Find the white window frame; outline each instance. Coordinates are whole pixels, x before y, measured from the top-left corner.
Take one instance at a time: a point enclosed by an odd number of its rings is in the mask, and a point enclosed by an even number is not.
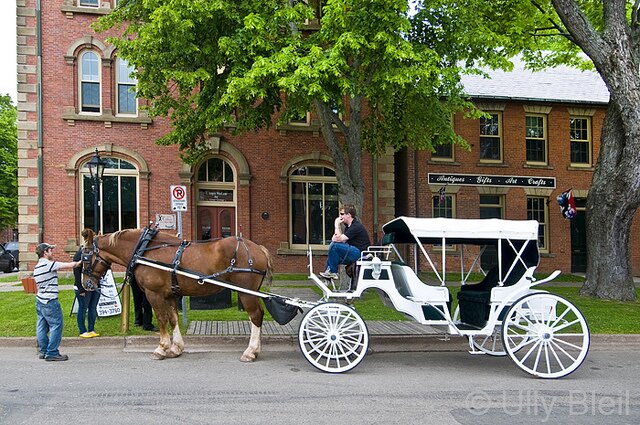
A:
[[[482,111],[487,114],[492,115],[497,115],[498,124],[498,135],[481,134],[482,126],[479,124],[483,121],[480,118],[478,122],[480,129],[480,135],[478,140],[479,156],[479,161],[485,163],[503,163],[504,159],[504,152],[503,129],[503,117],[501,111]],[[499,159],[487,159],[481,157],[481,140],[483,137],[488,138],[493,138],[498,140],[499,144]]]
[[[196,169],[195,179],[196,183],[196,204],[199,206],[236,207],[237,203],[237,188],[236,184],[237,180],[237,173],[233,164],[222,157],[218,156],[210,156],[203,160]],[[203,181],[198,179],[199,173],[201,167],[207,167],[207,162],[212,159],[219,160],[223,162],[223,176],[226,171],[224,171],[224,164],[227,164],[231,171],[232,175],[232,181],[222,181],[218,182],[214,181]],[[199,199],[200,191],[201,189],[218,190],[231,190],[233,193],[233,201],[205,201]]]
[[[549,238],[549,216],[548,197],[540,196],[527,196],[527,218],[530,219],[536,219],[532,217],[530,218],[529,199],[537,199],[541,202],[543,209],[543,215],[544,221],[537,220],[541,228],[542,226],[542,233],[545,242],[544,246],[540,245],[540,241],[538,237],[538,243],[539,251],[547,253],[549,252],[549,247],[550,243]]]
[[[592,120],[590,116],[571,115],[569,119],[585,120],[587,124],[587,140],[575,139],[571,138],[571,132],[570,130],[569,152],[570,162],[572,167],[591,167],[593,163],[593,152],[592,129]],[[588,163],[576,163],[571,161],[571,143],[583,143],[587,144],[588,156]]]
[[[330,244],[318,244],[294,243],[293,238],[293,217],[292,204],[293,198],[292,187],[293,183],[304,183],[308,189],[308,183],[337,184],[337,176],[320,176],[316,175],[306,176],[301,176],[289,174],[288,179],[288,215],[289,219],[288,232],[288,236],[289,246],[294,249],[307,249],[307,247],[318,249],[327,249]],[[335,171],[334,168],[324,164],[310,163],[301,165],[299,167],[318,167],[327,168]],[[326,226],[327,220],[333,224],[335,217],[325,217],[323,222]],[[330,240],[333,234],[324,236],[323,241]],[[323,205],[325,202],[326,193],[323,192]],[[306,193],[305,198],[308,204],[310,199]],[[338,211],[341,205],[338,200]],[[305,217],[306,221],[310,217]],[[309,227],[307,222],[307,229]]]
[[[440,199],[440,193],[436,192],[432,193],[431,202],[431,214],[432,218],[456,218],[456,193],[444,193],[445,200],[450,197],[451,201],[451,217],[443,216],[440,215],[436,216],[435,213],[436,210],[435,203],[436,198]],[[446,244],[445,248],[447,252],[448,251],[453,251],[457,250],[457,246],[453,244]],[[432,247],[441,247],[441,244],[433,244]]]
[[[547,125],[547,115],[543,114],[533,114],[527,113],[525,116],[525,159],[527,164],[534,165],[548,165],[549,161],[548,136]],[[528,140],[542,141],[544,146],[544,161],[533,161],[526,158],[526,144]],[[529,137],[526,133],[527,125],[526,121],[528,117],[538,118],[542,118],[543,134],[543,138],[533,137]]]
[[[139,111],[137,93],[136,89],[137,85],[137,79],[129,77],[129,72],[133,71],[133,67],[130,67],[125,59],[120,58],[116,57],[116,91],[115,95],[116,101],[116,116],[138,116],[138,109]],[[134,88],[134,92],[136,92],[135,105],[135,112],[120,112],[120,86],[122,85],[130,86]],[[124,66],[127,71],[129,71],[126,76],[123,76],[123,69],[120,69]]]
[[[94,50],[83,50],[78,57],[78,108],[81,114],[92,115],[100,115],[102,111],[102,62],[99,54]],[[83,83],[86,83],[98,84],[98,111],[83,111]],[[96,56],[97,60],[97,81],[84,79],[84,57],[89,54],[92,54]]]
[[[482,208],[487,208],[496,209],[500,211],[500,219],[505,219],[505,196],[501,194],[479,194],[479,210],[482,210]],[[486,203],[482,203],[482,196],[494,196],[498,198],[498,204]]]
[[[306,112],[304,120],[300,119],[301,120],[294,120],[290,119],[288,120],[288,124],[292,126],[297,126],[306,127],[310,126],[311,121],[310,116],[310,112]]]
[[[77,3],[79,7],[96,8],[100,8],[102,0],[97,0],[95,5],[93,4],[82,4],[90,0],[77,0]]]
[[[131,169],[122,169],[106,168],[102,177],[114,176],[118,176],[118,188],[122,185],[120,177],[135,177],[136,181],[136,227],[140,228],[140,176],[137,168]],[[86,165],[90,161],[86,161],[79,170],[80,178],[80,186],[81,224],[81,230],[87,227],[84,222],[85,213],[84,208],[85,203],[84,194],[84,186],[85,176],[90,178],[90,172]],[[100,222],[99,229],[103,232],[104,218],[103,210],[104,206],[104,200],[103,193],[104,185],[100,184],[100,211],[99,218]],[[119,188],[118,193],[118,218],[120,221],[122,214],[122,201],[120,197],[121,192]],[[128,159],[113,157],[125,161],[136,167],[134,163]],[[119,224],[119,230],[123,230],[121,221]]]

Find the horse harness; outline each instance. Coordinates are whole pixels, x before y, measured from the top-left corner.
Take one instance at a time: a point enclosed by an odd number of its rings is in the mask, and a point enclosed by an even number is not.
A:
[[[250,273],[254,273],[265,276],[266,272],[253,268],[253,260],[248,247],[241,237],[236,237],[237,243],[235,251],[228,267],[223,270],[207,276],[203,276],[199,273],[181,268],[180,270],[187,271],[201,276],[198,282],[201,286],[205,279],[215,279],[219,276],[229,273],[235,273],[239,272]],[[140,259],[162,266],[168,266],[167,264],[144,257],[144,252],[152,250],[176,245],[164,244],[151,247],[147,247],[158,232],[157,228],[145,227],[135,248],[134,253],[127,266],[125,279],[134,279],[133,271],[137,265],[137,260]],[[182,256],[186,248],[191,245],[191,242],[183,240],[178,246],[175,256],[171,265],[172,270],[170,275],[172,279],[171,286],[172,293],[176,296],[182,295],[176,272],[179,268]],[[242,244],[247,254],[247,258],[248,268],[240,268],[235,266],[237,259],[238,250]]]
[[[97,237],[94,237],[92,246],[90,250],[85,247],[82,252],[81,256],[82,266],[82,274],[86,275],[91,278],[97,279],[97,282],[94,284],[93,280],[89,279],[85,284],[88,290],[98,290],[100,278],[93,275],[96,265],[101,264],[105,267],[105,273],[111,266],[111,264],[99,255],[99,250],[96,243]],[[91,258],[95,255],[95,261],[91,262]]]

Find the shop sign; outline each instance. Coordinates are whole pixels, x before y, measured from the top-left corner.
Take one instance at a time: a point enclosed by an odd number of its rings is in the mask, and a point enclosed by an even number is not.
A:
[[[448,174],[428,173],[428,183],[436,185],[446,185],[477,186],[523,187],[546,188],[555,189],[556,185],[555,177],[521,176],[493,175]]]
[[[163,230],[176,230],[176,214],[156,214],[156,220],[157,228]]]
[[[203,189],[199,189],[199,201],[227,202],[233,202],[233,190],[225,190]]]

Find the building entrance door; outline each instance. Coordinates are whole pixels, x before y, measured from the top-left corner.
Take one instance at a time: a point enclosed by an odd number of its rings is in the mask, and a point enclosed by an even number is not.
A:
[[[235,235],[235,207],[223,207],[197,206],[197,225],[198,233],[197,238],[201,240],[206,240],[214,238],[220,238]]]
[[[206,240],[227,237],[235,234],[235,207],[223,207],[197,206],[197,238],[200,240]],[[231,307],[232,303],[231,289],[224,289],[220,292],[213,295],[198,297],[191,297],[190,302],[190,308],[193,310],[201,310],[222,309]]]
[[[585,273],[587,264],[586,222],[586,214],[584,209],[586,201],[585,199],[576,199],[576,216],[571,221],[571,273]]]

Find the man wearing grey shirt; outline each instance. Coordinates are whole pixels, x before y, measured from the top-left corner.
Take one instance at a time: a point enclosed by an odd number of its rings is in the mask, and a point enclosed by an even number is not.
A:
[[[39,350],[39,358],[48,361],[67,361],[69,356],[60,354],[59,347],[62,338],[63,324],[63,313],[58,298],[58,270],[72,269],[81,265],[81,261],[67,262],[53,261],[53,250],[56,246],[46,243],[42,243],[37,246],[36,251],[38,261],[34,269],[33,276],[39,289],[36,296],[36,311],[37,315],[36,334]]]

